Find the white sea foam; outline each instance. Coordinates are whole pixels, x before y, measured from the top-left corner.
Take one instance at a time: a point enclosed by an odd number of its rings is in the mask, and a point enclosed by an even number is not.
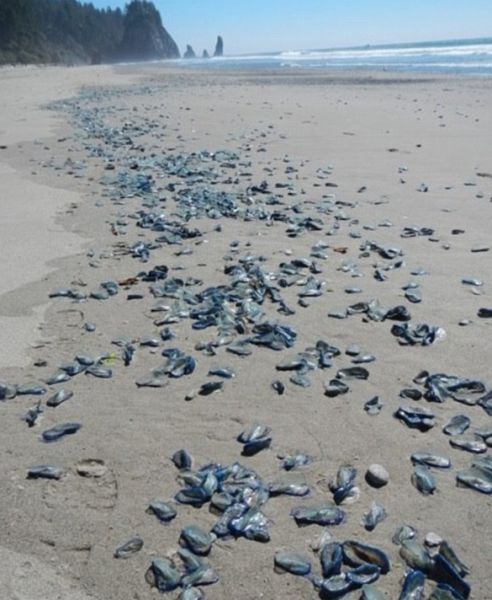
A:
[[[442,56],[465,57],[474,55],[487,56],[492,56],[492,44],[481,45],[438,47],[419,47],[375,49],[345,50],[313,51],[298,53],[295,60],[346,59],[378,58],[387,57],[431,57]],[[293,53],[282,53],[279,55],[282,59],[295,57]]]
[[[199,64],[205,67],[221,68],[223,66],[227,68],[304,68],[308,69],[331,68],[365,68],[390,70],[463,72],[478,73],[492,76],[492,39],[455,42],[440,42],[424,44],[378,47],[368,47],[353,49],[311,50],[289,50],[274,54],[263,54],[220,57],[205,61],[179,61],[191,64]]]

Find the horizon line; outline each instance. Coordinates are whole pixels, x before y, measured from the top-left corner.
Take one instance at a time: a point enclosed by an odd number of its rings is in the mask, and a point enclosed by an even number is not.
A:
[[[279,54],[285,52],[306,52],[342,50],[362,50],[370,48],[388,48],[400,46],[415,46],[432,43],[437,44],[464,42],[480,42],[484,43],[489,40],[492,44],[492,34],[489,36],[484,36],[469,38],[466,37],[462,38],[434,39],[406,42],[361,43],[361,44],[346,46],[336,46],[320,48],[301,48],[266,51],[254,52],[247,52],[228,55],[224,55],[224,57],[247,56],[254,56],[252,55],[265,56]]]

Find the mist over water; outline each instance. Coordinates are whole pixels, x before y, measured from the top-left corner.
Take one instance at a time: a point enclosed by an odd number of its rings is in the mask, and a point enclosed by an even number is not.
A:
[[[213,69],[287,69],[299,69],[380,70],[400,72],[441,73],[492,76],[492,38],[469,40],[457,40],[408,44],[398,44],[339,49],[288,51],[266,54],[231,56],[206,60],[178,60],[180,65]]]

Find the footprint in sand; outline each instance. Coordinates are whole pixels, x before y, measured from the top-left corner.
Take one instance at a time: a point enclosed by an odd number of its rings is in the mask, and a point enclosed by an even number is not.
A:
[[[44,486],[43,495],[43,500],[46,506],[51,509],[59,509],[64,511],[71,510],[91,509],[96,511],[105,510],[112,510],[116,503],[118,494],[116,477],[110,469],[107,469],[105,473],[99,477],[84,476],[70,473],[63,481]]]

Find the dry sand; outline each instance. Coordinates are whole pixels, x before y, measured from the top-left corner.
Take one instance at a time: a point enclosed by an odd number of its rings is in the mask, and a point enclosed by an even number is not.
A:
[[[440,428],[454,414],[465,413],[475,427],[491,427],[484,410],[451,402],[431,406],[439,424],[426,434],[406,428],[391,415],[401,403],[398,394],[423,369],[482,379],[490,387],[490,324],[475,317],[479,306],[491,306],[492,252],[471,253],[473,245],[491,246],[492,179],[476,175],[491,172],[492,86],[488,80],[370,76],[181,73],[149,66],[140,68],[42,69],[2,71],[1,100],[13,117],[0,123],[2,173],[2,208],[12,224],[1,230],[18,232],[2,254],[19,257],[2,275],[0,310],[3,338],[2,379],[16,382],[41,381],[77,352],[101,353],[115,350],[112,339],[159,334],[150,309],[156,301],[147,293],[142,301],[127,302],[125,291],[107,301],[75,304],[60,298],[49,304],[41,330],[32,336],[33,320],[16,343],[3,318],[26,313],[47,302],[50,289],[79,285],[84,292],[109,279],[122,280],[156,264],[185,268],[184,273],[212,286],[226,282],[223,259],[232,240],[239,240],[242,251],[266,256],[265,269],[276,270],[290,248],[293,257],[307,257],[316,241],[349,248],[344,256],[328,250],[329,260],[319,262],[327,289],[306,308],[296,306],[297,287],[281,291],[297,314],[286,319],[268,307],[269,316],[291,324],[299,334],[294,350],[278,353],[258,347],[247,360],[224,353],[212,359],[193,350],[197,341],[214,337],[212,333],[191,331],[189,319],[171,327],[178,337],[172,344],[195,355],[198,370],[162,389],[136,389],[134,381],[162,361],[147,349],[137,349],[135,362],[126,369],[116,360],[113,380],[98,380],[81,375],[63,386],[74,391],[74,398],[55,409],[46,409],[41,425],[29,430],[20,417],[35,402],[30,396],[1,403],[3,454],[0,497],[0,543],[16,566],[28,560],[58,591],[39,596],[23,587],[30,574],[17,577],[13,566],[0,576],[1,598],[78,598],[66,585],[103,600],[142,600],[156,597],[143,578],[151,559],[176,549],[180,529],[191,522],[210,527],[216,518],[206,510],[178,506],[178,517],[166,528],[144,512],[152,499],[169,499],[180,489],[169,456],[180,447],[188,448],[198,463],[244,461],[269,482],[279,475],[278,453],[303,450],[317,459],[304,474],[312,490],[310,502],[331,499],[326,483],[342,464],[354,464],[359,471],[361,500],[347,508],[348,522],[331,530],[336,539],[357,538],[386,549],[394,569],[377,584],[387,598],[396,598],[405,566],[390,538],[399,524],[413,524],[422,536],[432,530],[448,540],[471,569],[472,599],[490,599],[491,498],[455,486],[455,471],[470,464],[472,455],[451,448]],[[209,219],[196,222],[207,242],[194,247],[191,255],[175,256],[178,247],[166,246],[154,252],[147,266],[115,251],[115,244],[154,238],[149,232],[137,230],[125,216],[141,207],[135,199],[116,206],[103,196],[98,180],[108,172],[99,158],[89,157],[63,115],[39,109],[45,102],[71,96],[83,85],[127,85],[142,78],[147,84],[97,101],[107,122],[115,126],[155,123],[155,128],[137,140],[150,153],[245,148],[254,182],[286,182],[285,167],[289,164],[297,169],[290,181],[297,195],[284,198],[291,203],[312,199],[314,206],[326,192],[349,204],[341,208],[349,218],[334,237],[324,235],[333,226],[333,215],[324,215],[325,230],[290,239],[285,236],[286,225],[223,219],[221,233]],[[297,529],[288,511],[305,500],[282,497],[268,502],[265,512],[272,521],[270,542],[264,545],[241,539],[216,543],[208,560],[219,573],[220,582],[206,590],[208,599],[313,598],[317,595],[307,580],[273,573],[273,555],[278,548],[307,552],[319,528]],[[281,373],[287,392],[279,397],[271,389],[276,363],[322,338],[343,350],[353,342],[377,356],[367,382],[354,382],[348,395],[330,399],[323,395],[323,383],[335,372],[313,372],[311,388],[297,388]],[[443,326],[447,339],[430,347],[401,348],[389,331],[390,324],[328,318],[327,313],[364,299],[379,298],[384,307],[406,304],[401,287],[412,278],[421,283],[423,302],[408,306],[414,320]],[[431,449],[452,458],[453,471],[437,474],[438,491],[425,498],[411,485],[411,452]],[[390,272],[387,282],[374,281],[371,266],[376,258],[359,258],[359,245],[366,239],[403,248],[406,267]],[[255,421],[273,427],[273,449],[243,459],[235,436]],[[211,363],[232,365],[237,375],[220,393],[184,403],[185,395],[205,381]],[[55,423],[80,420],[82,431],[54,445],[40,443],[39,433]],[[40,463],[58,464],[68,471],[60,482],[25,480],[27,468]],[[109,470],[100,480],[77,476],[74,464],[85,457],[103,458]],[[127,561],[113,560],[114,546],[137,533],[144,539],[144,550]],[[376,492],[365,484],[362,474],[375,461],[390,471],[390,485]],[[370,534],[359,523],[374,499],[382,503],[390,516]],[[22,217],[26,193],[41,193],[44,203],[37,229]],[[438,241],[399,238],[403,226],[431,226]],[[364,401],[377,394],[385,404],[380,416],[369,418],[362,409]],[[57,171],[47,164],[63,164],[67,157],[88,164],[83,178],[66,165]],[[459,282],[465,275],[484,279],[480,297]],[[355,279],[338,269],[344,261],[357,262],[364,277]],[[33,344],[26,367],[18,349],[29,340]],[[93,248],[99,268],[88,266],[95,259],[79,252],[80,244]],[[327,180],[317,179],[317,168],[334,167]],[[25,112],[17,138],[8,124],[20,121],[20,107]],[[423,266],[431,275],[411,278],[410,270]],[[358,296],[343,293],[347,285],[363,288]],[[98,325],[94,334],[82,330],[84,320]],[[351,364],[348,356],[335,359],[337,367]],[[32,366],[40,359],[48,360],[46,368]],[[473,322],[465,328],[457,323],[466,317]],[[361,240],[348,237],[356,229],[362,233]],[[429,192],[416,191],[424,181]]]

